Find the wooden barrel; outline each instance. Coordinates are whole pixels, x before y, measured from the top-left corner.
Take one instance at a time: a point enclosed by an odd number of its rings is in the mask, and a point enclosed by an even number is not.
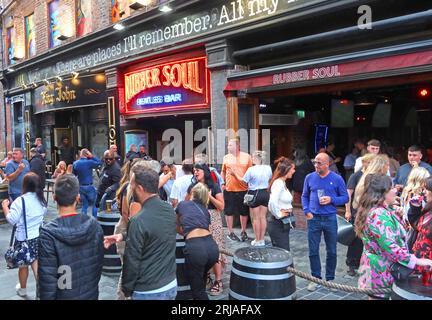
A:
[[[7,183],[4,183],[0,184],[0,203],[4,200],[9,198],[8,189],[8,185]],[[4,222],[6,221],[4,213],[2,208],[0,205],[0,223]]]
[[[184,255],[183,250],[185,246],[185,241],[183,236],[177,233],[176,238],[176,262],[177,270],[176,268],[177,282],[177,293],[176,300],[191,300],[192,298],[191,288],[189,283],[186,277],[185,270],[185,259]]]
[[[109,276],[112,275],[120,275],[122,268],[120,257],[114,244],[107,249],[104,248],[104,256],[102,273]],[[100,211],[97,215],[97,219],[103,230],[105,236],[109,235],[113,235],[115,226],[118,222],[120,218],[120,213],[117,211],[110,212]]]
[[[293,266],[293,260],[290,252],[280,248],[274,247],[249,247],[239,248],[234,254],[231,272],[230,281],[229,300],[291,300],[295,299],[296,283],[294,275],[287,272],[287,266]]]
[[[414,276],[409,278],[405,281],[395,281],[392,287],[391,300],[432,300],[432,286],[424,286],[422,283],[421,277]]]

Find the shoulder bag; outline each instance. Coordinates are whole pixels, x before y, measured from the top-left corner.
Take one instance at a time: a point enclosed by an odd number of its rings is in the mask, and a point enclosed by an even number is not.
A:
[[[26,235],[26,239],[22,242],[17,242],[15,237],[16,233],[16,224],[13,229],[9,245],[9,249],[6,252],[4,256],[6,261],[7,268],[10,269],[18,268],[22,262],[26,263],[30,255],[28,254],[29,248],[27,241],[28,237],[27,229],[26,214],[25,202],[23,197],[21,197],[23,208],[23,215]]]
[[[249,206],[249,207],[254,205],[256,201],[257,195],[259,190],[256,190],[255,194],[251,194],[247,193],[244,197],[244,202],[243,200],[244,205]]]

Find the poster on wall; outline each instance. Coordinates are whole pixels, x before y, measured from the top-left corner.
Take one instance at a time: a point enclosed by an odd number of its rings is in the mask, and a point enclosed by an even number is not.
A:
[[[136,146],[138,151],[139,151],[139,147],[140,145],[144,145],[146,149],[146,150],[148,154],[148,132],[144,130],[130,130],[124,132],[125,140],[125,144],[124,142],[125,149],[123,152],[124,155],[126,155],[130,149],[130,145],[135,144]]]
[[[91,4],[91,0],[78,0],[77,3],[77,36],[80,37],[92,32],[92,25]]]
[[[59,6],[59,0],[52,0],[48,5],[49,9],[50,27],[50,33],[49,37],[50,43],[50,48],[54,47],[61,44],[61,40],[57,39],[61,34],[60,35]]]
[[[25,29],[26,49],[26,55],[28,58],[33,57],[36,53],[35,33],[34,14],[25,17]]]
[[[130,16],[130,10],[129,5],[136,1],[126,0],[111,0],[111,13],[112,23],[115,23],[122,19],[124,19]]]

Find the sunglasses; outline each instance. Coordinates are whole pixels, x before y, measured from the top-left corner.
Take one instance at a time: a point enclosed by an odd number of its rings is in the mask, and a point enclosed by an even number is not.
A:
[[[312,163],[313,165],[322,166],[324,163],[325,165],[325,162],[321,162],[313,160]]]

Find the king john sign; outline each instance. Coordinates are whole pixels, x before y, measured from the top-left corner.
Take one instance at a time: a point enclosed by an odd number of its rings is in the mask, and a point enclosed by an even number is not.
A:
[[[206,66],[206,57],[199,57],[152,66],[126,73],[124,77],[125,83],[125,109],[120,111],[125,114],[135,114],[151,112],[163,112],[175,110],[194,109],[209,108],[209,75]]]

